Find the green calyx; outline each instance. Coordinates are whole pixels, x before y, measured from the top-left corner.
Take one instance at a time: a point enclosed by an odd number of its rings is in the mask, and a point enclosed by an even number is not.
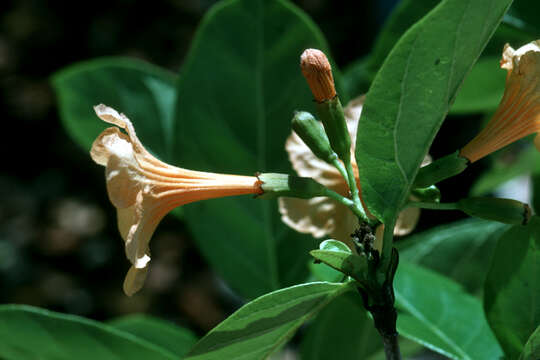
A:
[[[443,180],[459,174],[465,170],[469,164],[469,160],[463,157],[459,156],[459,152],[456,152],[439,159],[424,167],[420,168],[413,185],[416,188],[426,188]]]
[[[343,109],[343,108],[337,95],[332,99],[317,103],[317,110],[319,117],[323,124],[330,143],[331,147],[343,162],[346,163],[350,162],[351,139],[348,130]]]
[[[261,188],[263,191],[262,197],[271,196],[281,196],[301,198],[307,199],[322,196],[328,196],[328,189],[311,178],[292,176],[292,175],[276,173],[262,173],[257,176],[261,183]]]
[[[337,160],[338,156],[331,147],[328,137],[325,132],[323,127],[310,113],[303,111],[295,112],[292,122],[292,127],[295,132],[311,150],[315,156],[332,165]]]

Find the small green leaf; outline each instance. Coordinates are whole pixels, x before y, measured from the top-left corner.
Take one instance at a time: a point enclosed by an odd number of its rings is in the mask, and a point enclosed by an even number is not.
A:
[[[239,359],[264,359],[283,345],[305,321],[317,313],[333,299],[351,288],[350,283],[328,283],[320,282],[298,285],[277,291],[262,296],[245,305],[211,331],[197,343],[189,353],[185,360],[202,359],[206,360]]]
[[[93,141],[108,126],[95,115],[93,106],[103,103],[126,115],[133,123],[140,139],[145,146],[162,160],[171,160],[171,153],[173,146],[173,111],[176,92],[175,83],[177,78],[174,74],[142,61],[128,58],[103,58],[75,64],[53,75],[52,82],[57,94],[61,118],[70,135],[85,149],[89,150]]]
[[[344,243],[340,241],[331,239],[330,239],[323,241],[319,246],[319,250],[334,251],[338,251],[345,252],[351,254],[351,251],[349,247]]]
[[[497,108],[503,94],[505,86],[505,80],[507,71],[500,68],[500,56],[498,57],[488,57],[479,59],[465,79],[465,80],[450,111],[453,114],[477,113],[486,112],[494,112]]]
[[[356,151],[363,197],[370,211],[390,227],[409,193],[419,167],[447,113],[463,80],[482,51],[512,1],[508,0],[444,0],[402,36],[385,61],[368,92],[360,120],[357,138]]]
[[[414,235],[396,243],[402,261],[412,262],[436,271],[455,280],[471,292],[475,292],[483,287],[488,268],[491,262],[491,255],[495,247],[497,240],[503,232],[510,228],[508,225],[490,221],[475,219],[468,219],[437,227]]]
[[[108,322],[108,325],[124,332],[132,334],[153,344],[157,345],[173,354],[180,357],[184,356],[197,341],[196,336],[190,331],[163,320],[146,315],[140,314],[136,314],[114,319]]]
[[[326,240],[320,244],[320,250],[313,250],[309,253],[316,259],[341,272],[346,275],[350,276],[360,282],[364,282],[368,269],[367,259],[363,256],[352,254],[348,246],[342,242],[335,240]]]
[[[449,279],[423,268],[402,261],[399,266],[394,282],[397,308],[405,312],[399,315],[397,325],[399,333],[437,352],[456,360],[490,360],[497,359],[503,354],[485,318],[480,301],[472,296],[465,293],[458,284]]]
[[[182,167],[198,170],[247,175],[265,171],[292,173],[284,147],[286,138],[291,133],[290,123],[294,110],[315,111],[312,96],[299,68],[299,57],[303,50],[312,47],[327,50],[326,42],[317,27],[307,16],[288,1],[278,0],[231,0],[220,2],[208,12],[197,31],[193,44],[185,61],[177,87],[179,99],[175,111],[176,127],[174,133],[176,139],[175,158]],[[184,207],[185,217],[199,247],[205,257],[232,288],[245,297],[252,298],[279,288],[304,281],[308,274],[307,263],[309,250],[315,246],[315,241],[309,236],[300,234],[288,228],[281,220],[276,200],[254,200],[247,196],[192,203]]]
[[[499,239],[485,284],[484,295],[484,307],[489,322],[506,355],[511,358],[517,358],[522,351],[529,336],[536,328],[540,322],[540,302],[537,297],[540,292],[540,282],[538,278],[540,271],[540,217],[534,216],[527,227],[517,226],[511,228]]]
[[[534,332],[529,338],[526,344],[522,353],[519,358],[519,360],[535,360],[540,359],[540,326],[538,326]]]
[[[71,360],[94,360],[143,359],[167,360],[178,359],[176,355],[161,347],[131,334],[92,320],[76,316],[57,313],[42,309],[23,305],[0,305],[0,358],[8,360],[33,360],[38,359]]]

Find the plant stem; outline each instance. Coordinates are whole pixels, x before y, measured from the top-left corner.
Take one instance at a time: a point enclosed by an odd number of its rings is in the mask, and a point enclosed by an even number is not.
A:
[[[356,179],[352,165],[350,161],[345,161],[345,165],[347,176],[347,180],[351,194],[352,199],[355,205],[360,211],[360,219],[366,223],[370,223],[370,221],[366,214],[362,204],[359,197],[359,191],[357,186]]]
[[[398,339],[398,335],[397,334],[393,336],[383,337],[383,343],[385,354],[387,360],[401,360],[401,355],[399,347]]]

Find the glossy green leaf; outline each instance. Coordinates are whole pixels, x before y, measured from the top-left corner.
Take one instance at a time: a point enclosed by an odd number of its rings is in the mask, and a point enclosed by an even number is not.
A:
[[[375,79],[368,93],[359,124],[356,148],[356,154],[364,199],[373,214],[391,224],[408,195],[418,169],[449,109],[463,80],[482,51],[510,4],[512,0],[443,0],[439,5],[407,31],[392,50]]]
[[[304,336],[300,347],[302,359],[316,360],[331,359],[340,360],[365,359],[379,351],[382,347],[381,337],[373,325],[373,321],[368,316],[361,304],[361,299],[358,293],[352,293],[338,297],[316,316],[312,324],[310,324]]]
[[[468,290],[472,292],[482,289],[492,256],[497,240],[510,226],[501,223],[476,219],[467,219],[436,227],[414,235],[396,243],[402,261],[415,263],[436,271],[457,281]]]
[[[303,284],[276,291],[262,296],[245,305],[212,330],[195,345],[186,358],[190,360],[201,359],[207,360],[238,359],[264,359],[284,344],[304,322],[317,313],[333,299],[351,288],[350,283],[327,283],[321,282]]]
[[[517,154],[513,154],[505,148],[493,155],[494,159],[493,163],[490,169],[481,174],[470,190],[471,196],[477,196],[486,195],[502,184],[519,176],[531,173],[540,174],[540,153],[532,145]]]
[[[140,60],[125,58],[103,58],[75,64],[55,74],[51,80],[57,94],[61,118],[68,132],[84,149],[89,150],[93,141],[105,128],[110,126],[99,119],[93,110],[93,106],[103,103],[123,113],[133,122],[139,138],[147,148],[161,159],[167,161],[171,160],[171,154],[174,140],[172,136],[176,75]]]
[[[484,292],[484,307],[489,322],[506,355],[510,358],[517,358],[521,353],[530,335],[540,323],[540,281],[538,277],[540,273],[540,218],[535,216],[526,227],[516,226],[507,231],[499,240],[494,254],[493,261],[486,280]]]
[[[519,360],[536,360],[540,358],[540,326],[538,326],[534,332],[529,338],[526,344],[522,353],[519,358]]]
[[[145,359],[165,360],[178,359],[176,355],[161,347],[131,334],[101,323],[81,317],[53,312],[38,308],[21,305],[0,305],[0,358],[8,360],[33,360],[38,359],[53,360],[92,360]]]
[[[488,57],[479,59],[465,79],[463,84],[450,111],[454,114],[493,112],[496,110],[501,99],[505,88],[505,80],[507,71],[499,67],[500,57]]]
[[[285,0],[232,0],[221,2],[210,10],[200,25],[191,49],[183,67],[178,87],[178,102],[176,110],[176,154],[183,167],[207,171],[251,175],[258,171],[291,173],[290,167],[284,147],[285,140],[290,133],[290,123],[294,109],[313,111],[312,97],[299,68],[299,56],[305,48],[313,47],[327,49],[323,36],[312,22],[301,11]],[[248,196],[193,203],[184,208],[189,225],[202,252],[219,274],[225,278],[229,285],[245,297],[252,298],[281,287],[303,281],[308,275],[307,262],[309,250],[316,246],[311,237],[299,234],[287,228],[280,219],[276,200],[254,200]]]
[[[184,356],[197,341],[196,336],[190,331],[163,320],[143,314],[136,314],[114,319],[108,322],[108,325],[124,332],[132,334],[162,348],[179,357]]]
[[[497,359],[503,354],[484,316],[481,303],[478,299],[465,293],[458,284],[447,278],[429,270],[403,262],[399,265],[394,282],[397,309],[404,311],[398,317],[397,327],[400,334],[418,342],[435,351],[456,360],[488,360]]]

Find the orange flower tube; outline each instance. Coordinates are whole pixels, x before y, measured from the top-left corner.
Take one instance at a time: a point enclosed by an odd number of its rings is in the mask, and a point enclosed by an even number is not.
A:
[[[504,49],[501,61],[501,68],[508,70],[504,95],[493,117],[482,131],[460,151],[460,155],[474,162],[499,149],[526,136],[540,131],[540,39],[515,50],[507,44]],[[537,135],[535,139],[535,145],[540,151],[540,140]]]

